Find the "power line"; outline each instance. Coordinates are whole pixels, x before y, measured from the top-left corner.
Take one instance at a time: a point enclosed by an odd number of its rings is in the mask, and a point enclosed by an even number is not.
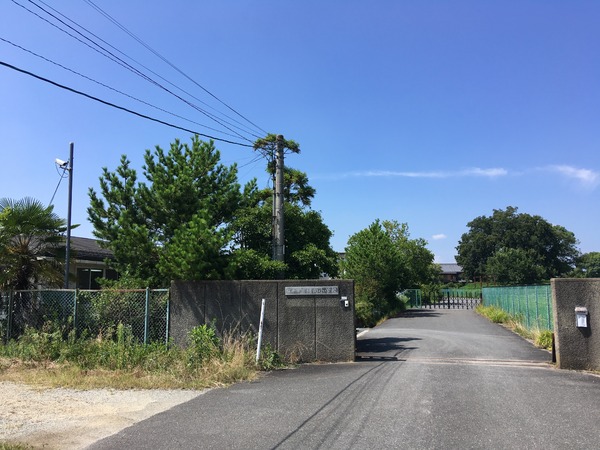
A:
[[[151,83],[179,99],[198,111],[210,118],[239,137],[249,142],[253,142],[251,140],[246,138],[222,123],[211,114],[174,93],[159,83],[126,62],[90,38],[68,24],[36,3],[32,0],[27,0],[32,4],[44,12],[48,15],[72,30],[76,33],[106,53],[99,52],[99,53],[131,71]],[[45,21],[54,26],[61,31],[81,42],[82,41],[63,29],[45,19]],[[12,0],[12,1],[38,17],[42,18],[27,8]],[[66,18],[75,24],[79,27],[85,30],[85,29],[70,19]]]
[[[177,129],[218,141],[246,147],[254,147],[251,145],[224,139],[212,136],[179,126],[129,109],[101,99],[91,95],[58,83],[7,63],[3,61],[0,61],[0,65],[7,67],[14,70],[25,74],[60,88],[85,97],[106,105],[155,122]]]
[[[117,56],[73,27],[43,8],[32,0],[27,0],[48,15],[72,30],[98,48],[93,47],[67,31],[14,0],[11,1],[16,4],[66,34],[80,42],[114,62],[129,70],[159,88],[174,96],[230,131],[240,138],[249,142],[253,141],[248,139],[215,118],[215,116],[205,111],[201,108],[197,106],[171,91],[156,81]]]
[[[266,134],[269,134],[265,130],[253,122],[221,100],[185,73],[164,57],[138,37],[130,31],[124,26],[94,3],[92,0],[83,0],[95,9],[122,30],[151,52],[162,60],[175,70],[185,77],[215,99],[239,116],[258,129]]]
[[[4,38],[0,37],[0,40],[30,54],[70,72],[104,87],[129,98],[178,118],[220,133],[230,136],[235,137],[235,135],[219,130],[184,117],[159,107],[126,93],[112,87],[85,75],[78,72],[52,60],[12,42]]]
[[[247,127],[235,119],[225,114],[178,86],[163,77],[146,66],[117,48],[108,42],[73,20],[66,16],[56,9],[46,3],[42,0],[37,0],[41,3],[45,5],[67,20],[110,47],[122,55],[145,69],[162,80],[219,114],[235,122],[245,128],[245,130],[234,125],[226,120],[222,119],[224,122],[244,132],[246,132],[257,138],[261,137],[254,133]],[[110,20],[117,24],[120,28],[124,29],[124,27],[94,4],[95,9]],[[124,30],[129,34],[130,34],[126,29]]]

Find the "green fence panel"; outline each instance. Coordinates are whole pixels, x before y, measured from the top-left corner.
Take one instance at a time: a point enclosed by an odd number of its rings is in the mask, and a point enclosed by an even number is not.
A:
[[[420,289],[408,289],[401,292],[401,295],[405,296],[409,299],[407,307],[411,308],[421,308],[422,304],[422,294]]]
[[[529,329],[536,329],[553,331],[553,315],[551,303],[551,287],[548,285],[539,285],[537,286],[531,286],[491,287],[483,288],[483,301],[486,306],[495,306],[505,311],[511,315],[524,326]]]

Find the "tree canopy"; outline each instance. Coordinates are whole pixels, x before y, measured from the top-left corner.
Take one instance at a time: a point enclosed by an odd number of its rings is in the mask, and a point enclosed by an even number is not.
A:
[[[337,253],[329,246],[333,233],[325,224],[320,213],[309,208],[317,191],[308,182],[308,178],[305,173],[289,167],[284,168],[285,260],[284,265],[271,259],[272,251],[272,222],[273,188],[260,190],[253,188],[244,193],[245,206],[239,210],[232,227],[235,232],[233,241],[240,250],[235,254],[238,258],[238,278],[275,278],[278,272],[284,270],[286,278],[295,279],[319,278],[323,273],[335,277],[338,273]],[[271,173],[272,168],[268,166],[267,171]]]
[[[146,284],[163,286],[173,279],[212,279],[227,278],[230,267],[230,257],[227,247],[231,236],[228,227],[242,201],[236,166],[227,167],[220,163],[220,155],[213,142],[203,142],[196,135],[189,146],[175,139],[167,153],[157,145],[154,151],[145,150],[143,172],[146,181],[138,181],[137,172],[130,167],[130,162],[124,154],[116,171],[112,173],[105,167],[100,180],[100,195],[90,188],[89,195],[91,200],[88,215],[94,227],[94,233],[115,255],[112,265],[122,275]]]
[[[383,221],[377,220],[368,227],[350,237],[342,267],[344,276],[355,280],[356,309],[359,320],[366,325],[372,324],[380,317],[391,312],[399,306],[397,296],[401,290],[418,287],[422,284],[432,282],[439,272],[439,266],[433,265],[434,255],[426,248],[427,242],[422,239],[411,239],[407,224],[401,224],[396,221]]]
[[[315,190],[308,185],[306,173],[286,168],[286,196],[289,203],[285,205],[286,223],[286,261],[271,261],[272,189],[259,190],[254,179],[242,188],[238,181],[236,165],[226,166],[220,163],[220,155],[213,142],[203,142],[196,135],[190,145],[175,141],[167,152],[157,146],[153,152],[147,150],[144,157],[143,180],[138,180],[138,175],[125,155],[121,157],[120,165],[113,173],[104,167],[100,182],[100,192],[89,189],[91,203],[87,213],[94,227],[94,234],[116,255],[111,264],[124,278],[137,280],[140,285],[164,286],[174,279],[197,280],[201,279],[272,278],[284,269],[289,278],[306,278],[318,276],[321,270],[336,274],[335,254],[329,246],[330,230],[323,224],[320,213],[308,209]],[[298,150],[297,143],[286,141],[292,149]],[[268,148],[272,138],[261,144]]]
[[[64,239],[63,234],[66,229],[66,221],[58,217],[53,211],[53,206],[44,206],[37,200],[27,197],[19,200],[0,198],[0,289],[26,290],[36,286],[40,283],[50,287],[60,287],[64,279],[64,272],[62,260],[64,253]]]
[[[518,208],[509,206],[504,210],[494,210],[490,217],[480,216],[468,223],[469,231],[461,236],[458,247],[457,263],[461,265],[467,278],[474,279],[484,276],[502,284],[529,284],[564,275],[570,272],[579,253],[575,235],[561,226],[551,224],[540,216],[518,213]]]
[[[588,252],[590,253],[585,253],[578,257],[575,264],[575,268],[571,275],[571,276],[585,278],[600,278],[600,252]]]

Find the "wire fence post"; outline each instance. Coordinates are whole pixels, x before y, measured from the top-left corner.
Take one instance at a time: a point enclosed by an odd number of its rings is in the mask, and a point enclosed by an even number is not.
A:
[[[536,285],[534,289],[535,303],[535,323],[538,328],[541,328],[541,326],[539,314],[539,307],[538,290],[538,286]]]
[[[170,313],[170,289],[167,294],[166,314],[165,335],[165,345],[168,346],[169,341]]]
[[[148,340],[148,333],[150,317],[149,310],[150,310],[149,306],[150,302],[150,290],[148,286],[145,291],[145,310],[144,331],[144,344],[147,344]]]
[[[526,286],[523,289],[523,297],[521,302],[520,302],[522,309],[524,306],[524,312],[521,312],[522,318],[522,322],[528,329],[529,327],[529,288],[530,287]]]
[[[76,288],[73,292],[73,328],[77,333],[77,323],[78,317],[77,313],[78,289]]]
[[[546,287],[546,293],[547,313],[547,317],[548,329],[553,330],[553,323],[551,323],[550,310],[550,300],[549,295],[550,291],[549,287]]]
[[[14,305],[14,292],[12,289],[10,292],[9,290],[8,309],[7,318],[8,320],[7,325],[6,340],[7,342],[11,339],[12,335],[13,313]]]

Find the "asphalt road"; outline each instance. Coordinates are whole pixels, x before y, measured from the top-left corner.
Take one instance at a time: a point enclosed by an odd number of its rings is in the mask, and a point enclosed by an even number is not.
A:
[[[256,382],[239,384],[226,389],[215,389],[190,401],[150,418],[92,445],[90,449],[189,449],[196,448],[219,449],[328,448],[476,449],[480,448],[539,449],[600,448],[600,376],[557,370],[550,365],[550,353],[535,348],[523,339],[467,310],[418,310],[388,321],[359,338],[357,363],[306,365],[295,369],[270,373]]]

